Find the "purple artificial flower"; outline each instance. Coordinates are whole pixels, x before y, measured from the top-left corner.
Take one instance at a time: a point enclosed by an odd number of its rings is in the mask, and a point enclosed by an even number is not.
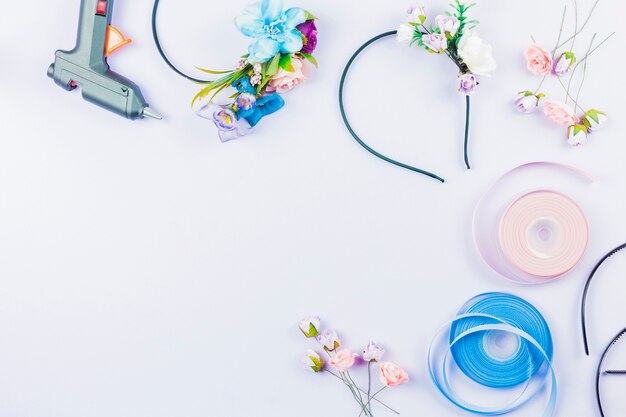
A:
[[[245,135],[249,132],[250,126],[245,119],[238,120],[234,112],[229,109],[221,109],[214,112],[212,119],[218,129],[218,134],[221,141],[225,142],[236,139]],[[202,108],[198,114],[202,115]],[[210,106],[205,106],[206,108]]]
[[[238,109],[249,110],[253,108],[253,107],[256,103],[256,98],[253,94],[247,93],[241,93],[236,99],[235,104]]]
[[[316,50],[318,38],[317,40],[318,31],[315,24],[315,20],[311,19],[297,26],[297,28],[302,34],[306,40],[305,44],[300,52],[307,54],[311,54]]]
[[[433,33],[435,34],[429,34],[423,35],[422,40],[425,46],[432,52],[439,54],[443,53],[447,49],[448,45],[448,41],[445,35],[439,34]]]
[[[564,52],[556,61],[553,68],[554,74],[560,77],[566,75],[574,65],[576,62],[576,58],[573,52]]]
[[[538,108],[540,99],[545,96],[542,94],[535,94],[529,91],[519,92],[514,101],[514,104],[517,110],[521,113],[525,114],[534,112]]]
[[[384,348],[378,344],[374,341],[370,341],[363,351],[363,360],[366,362],[380,362],[385,352]]]
[[[467,96],[469,96],[473,94],[477,85],[478,85],[477,80],[475,75],[471,73],[466,73],[459,75],[458,80],[459,92]]]
[[[228,109],[217,110],[213,115],[213,121],[220,131],[230,131],[235,129],[237,120],[236,116],[234,112]]]

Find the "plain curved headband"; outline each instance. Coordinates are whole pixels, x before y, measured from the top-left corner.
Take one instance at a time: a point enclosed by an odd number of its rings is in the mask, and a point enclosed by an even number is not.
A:
[[[350,70],[355,61],[363,51],[376,42],[380,40],[397,34],[396,30],[382,33],[372,38],[359,47],[349,60],[344,69],[341,79],[339,89],[339,104],[341,115],[346,127],[351,135],[362,147],[375,156],[387,162],[405,169],[430,177],[443,183],[445,180],[441,177],[431,172],[403,163],[397,161],[386,156],[375,150],[364,142],[351,125],[346,113],[344,99],[344,93],[346,80]],[[468,153],[469,120],[470,106],[470,98],[468,94],[466,97],[466,118],[465,129],[464,156],[466,167],[470,169]]]
[[[588,335],[586,323],[586,308],[587,298],[591,283],[596,274],[603,264],[610,258],[622,250],[626,249],[626,242],[611,251],[604,256],[596,265],[593,269],[587,280],[583,293],[581,304],[581,323],[583,336],[583,340],[585,352],[588,357],[590,353],[589,350]]]
[[[160,0],[154,0],[154,5],[153,7],[151,20],[152,32],[155,44],[160,55],[166,64],[176,73],[182,77],[187,79],[193,82],[207,84],[205,83],[210,83],[213,81],[205,80],[201,80],[186,74],[176,67],[170,60],[165,53],[160,42],[157,29],[157,17]]]
[[[596,382],[595,386],[597,403],[601,417],[605,417],[605,414],[603,408],[600,390],[600,384],[602,374],[613,375],[622,375],[626,374],[626,371],[622,370],[610,370],[603,372],[602,369],[604,362],[610,351],[625,334],[626,336],[626,328],[624,328],[609,344],[605,349],[602,355],[597,368],[596,377]]]

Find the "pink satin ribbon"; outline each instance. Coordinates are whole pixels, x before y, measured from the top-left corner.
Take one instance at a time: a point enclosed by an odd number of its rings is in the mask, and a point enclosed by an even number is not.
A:
[[[584,194],[582,184],[594,183],[593,177],[583,171],[563,164],[548,162],[532,162],[518,167],[506,173],[489,189],[476,206],[473,223],[474,239],[478,250],[487,264],[499,274],[518,283],[531,284],[544,283],[567,274],[580,262],[585,253],[589,239],[589,226],[584,211],[570,196]]]
[[[553,278],[561,276],[573,269],[581,260],[586,250],[589,236],[589,227],[584,212],[572,199],[560,193],[552,191],[535,191],[522,196],[508,207],[500,221],[499,234],[500,246],[505,256],[514,266],[527,273],[538,277]]]

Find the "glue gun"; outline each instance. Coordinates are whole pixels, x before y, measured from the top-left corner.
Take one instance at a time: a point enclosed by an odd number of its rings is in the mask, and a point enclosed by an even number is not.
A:
[[[133,82],[110,70],[106,57],[114,51],[131,42],[131,40],[125,39],[119,30],[110,25],[113,8],[114,0],[82,0],[77,41],[75,48],[69,52],[60,50],[55,53],[55,62],[48,68],[48,76],[64,89],[70,91],[80,86],[83,98],[88,101],[129,119],[133,120],[145,117],[161,120],[161,116],[151,111],[142,94],[139,87]]]

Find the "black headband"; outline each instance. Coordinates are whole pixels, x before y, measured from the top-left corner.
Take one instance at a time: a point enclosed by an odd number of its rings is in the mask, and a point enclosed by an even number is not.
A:
[[[606,417],[603,409],[601,396],[600,391],[600,383],[602,375],[626,375],[626,370],[614,370],[602,371],[602,366],[612,347],[614,347],[617,343],[626,333],[626,327],[611,341],[604,351],[599,362],[596,375],[596,393],[597,403],[601,417]]]
[[[586,305],[587,297],[590,287],[591,283],[597,272],[604,263],[606,261],[611,257],[626,248],[626,243],[617,247],[605,255],[596,265],[593,269],[587,280],[583,293],[581,304],[581,323],[583,336],[583,340],[585,352],[588,357],[589,355],[589,347],[587,330],[586,321]]]

